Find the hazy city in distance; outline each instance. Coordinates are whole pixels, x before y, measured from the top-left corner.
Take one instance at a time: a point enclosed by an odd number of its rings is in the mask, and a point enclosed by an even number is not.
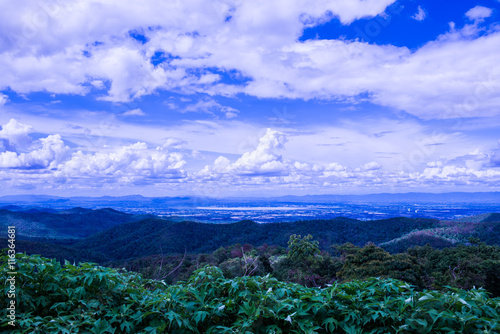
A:
[[[129,213],[149,213],[176,220],[189,220],[213,223],[225,223],[243,220],[252,220],[258,222],[268,222],[291,221],[309,219],[328,219],[340,216],[364,220],[380,219],[400,216],[405,217],[421,217],[443,219],[456,219],[486,213],[500,212],[500,193],[456,193],[434,194],[419,193],[360,195],[343,195],[289,196],[269,198],[222,198],[178,197],[150,198],[141,196],[107,197],[83,197],[63,198],[52,196],[0,196],[0,206],[11,210],[18,206],[18,210],[25,210],[31,208],[44,209],[69,209],[75,207],[80,207],[93,209],[110,208]]]

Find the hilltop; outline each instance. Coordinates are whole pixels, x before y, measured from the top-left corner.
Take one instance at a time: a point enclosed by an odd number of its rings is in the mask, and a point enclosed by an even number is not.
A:
[[[46,239],[78,239],[87,237],[98,232],[106,230],[117,225],[146,218],[142,215],[134,215],[118,211],[108,208],[92,210],[78,207],[65,210],[54,210],[42,208],[33,208],[25,209],[18,207],[9,207],[10,211],[5,207],[0,210],[0,227],[3,229],[10,225],[16,226],[18,238],[35,240]]]

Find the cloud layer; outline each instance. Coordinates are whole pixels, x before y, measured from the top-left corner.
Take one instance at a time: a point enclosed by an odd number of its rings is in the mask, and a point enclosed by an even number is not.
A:
[[[0,131],[4,146],[0,155],[0,178],[12,189],[24,189],[29,186],[47,191],[75,189],[96,189],[140,186],[171,187],[181,184],[190,189],[198,189],[196,194],[207,187],[215,187],[222,196],[228,191],[251,191],[262,187],[272,189],[276,192],[312,189],[322,192],[337,192],[343,189],[347,191],[358,188],[405,190],[437,186],[454,187],[459,186],[496,188],[500,181],[500,171],[494,166],[498,166],[498,151],[484,152],[475,151],[469,154],[427,163],[423,168],[411,169],[388,169],[377,161],[369,161],[354,167],[345,166],[333,156],[328,163],[313,163],[286,157],[287,136],[280,131],[269,129],[254,143],[254,147],[234,158],[221,155],[203,168],[196,168],[198,156],[192,152],[181,149],[185,142],[179,138],[168,138],[164,145],[155,147],[142,142],[124,146],[106,147],[97,152],[85,152],[78,148],[70,148],[59,134],[53,134],[37,139],[31,138],[32,127],[11,119]]]
[[[275,191],[304,193],[376,191],[443,190],[483,190],[500,189],[500,153],[496,128],[500,119],[500,31],[497,19],[498,9],[472,4],[453,15],[455,22],[439,21],[432,3],[406,4],[407,12],[394,0],[282,0],[146,1],[88,0],[35,0],[3,4],[0,20],[0,176],[5,191],[36,189],[40,192],[79,189],[105,189],[112,193],[118,189],[155,189],[176,194],[208,188],[237,193]],[[408,26],[434,30],[425,43],[405,44],[411,37],[393,33],[395,46],[382,41],[403,19]],[[342,31],[356,31],[358,24],[387,31],[360,31],[374,38],[343,36]]]
[[[0,137],[4,141],[3,150],[0,154],[0,166],[2,170],[4,179],[9,179],[13,186],[30,184],[52,188],[63,187],[72,187],[80,188],[94,187],[98,188],[106,184],[142,184],[167,183],[186,178],[186,173],[183,169],[186,163],[181,153],[168,151],[179,142],[169,138],[162,147],[153,148],[141,142],[126,146],[112,147],[99,152],[86,152],[69,148],[58,133],[34,141],[28,134],[32,131],[32,127],[18,122],[12,119],[0,129]],[[49,179],[49,184],[43,185]]]
[[[53,1],[29,1],[19,5],[8,4],[0,17],[2,21],[0,47],[0,89],[10,89],[21,94],[44,91],[61,94],[91,94],[105,101],[126,102],[160,91],[170,91],[188,94],[199,92],[211,95],[232,96],[240,93],[263,98],[278,98],[319,99],[354,102],[366,99],[377,104],[406,111],[424,119],[499,115],[500,106],[500,66],[497,60],[500,49],[500,32],[494,27],[481,27],[482,21],[491,15],[491,9],[479,6],[470,9],[465,15],[472,22],[459,29],[453,28],[417,50],[348,40],[298,40],[304,29],[335,19],[346,25],[359,18],[383,15],[393,0],[317,1],[312,4],[304,0],[284,1],[210,1],[189,0],[178,3],[149,0],[139,4],[132,1]],[[426,12],[420,7],[414,19],[423,20]],[[237,115],[232,109],[223,113],[229,118]],[[210,109],[211,105],[199,105],[201,109]],[[0,104],[5,103],[5,97],[0,96]]]

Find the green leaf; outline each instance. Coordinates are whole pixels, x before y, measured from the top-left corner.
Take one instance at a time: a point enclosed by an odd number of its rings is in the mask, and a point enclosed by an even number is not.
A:
[[[193,319],[194,319],[196,325],[198,325],[198,323],[204,321],[210,314],[209,312],[203,311],[197,311],[194,315]]]
[[[111,326],[106,320],[102,319],[98,319],[94,324],[93,333],[98,334],[110,333],[114,333],[114,329]]]

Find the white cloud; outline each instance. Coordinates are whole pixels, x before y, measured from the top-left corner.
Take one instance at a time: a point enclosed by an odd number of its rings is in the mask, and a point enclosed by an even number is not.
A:
[[[316,98],[333,99],[350,102],[355,101],[359,95],[369,93],[368,99],[375,103],[407,111],[421,118],[451,118],[477,116],[485,117],[498,114],[500,103],[500,83],[496,74],[500,69],[496,57],[500,49],[500,33],[496,32],[471,40],[472,35],[478,28],[462,29],[444,35],[414,52],[404,47],[380,46],[364,43],[333,40],[310,40],[300,43],[276,44],[264,49],[242,43],[236,38],[228,40],[225,48],[213,51],[210,56],[194,63],[184,59],[178,63],[197,64],[239,69],[246,77],[254,78],[245,85],[233,86],[222,84],[211,86],[210,93],[231,95],[240,92],[263,98],[293,98],[312,99]]]
[[[287,1],[261,1],[243,2],[222,0],[208,3],[198,0],[173,3],[150,0],[138,4],[132,1],[109,2],[80,0],[67,3],[57,1],[52,3],[32,2],[17,6],[6,5],[1,16],[3,38],[0,42],[0,87],[8,87],[20,93],[43,91],[58,93],[87,94],[90,85],[98,89],[105,89],[105,83],[109,84],[109,91],[102,99],[117,102],[125,102],[153,92],[158,89],[178,90],[188,92],[205,88],[219,80],[219,74],[209,73],[193,74],[186,71],[194,66],[176,63],[153,66],[150,61],[155,52],[163,50],[188,62],[197,62],[214,50],[229,51],[224,46],[226,41],[242,34],[247,37],[250,49],[258,40],[267,40],[272,44],[295,40],[305,26],[316,25],[336,15],[345,25],[361,17],[373,16],[383,12],[395,0],[320,1],[313,4],[303,0]],[[144,31],[152,41],[144,45],[127,36],[129,31]],[[155,37],[159,34],[163,36],[161,40]]]
[[[418,21],[423,21],[427,16],[426,12],[424,10],[421,6],[418,6],[418,10],[417,11],[412,17],[414,19]]]
[[[282,161],[282,157],[278,152],[283,149],[287,138],[276,130],[268,129],[265,135],[259,139],[259,143],[257,147],[254,151],[245,153],[230,167],[239,174],[250,175],[272,175],[285,173],[285,166]]]
[[[289,147],[301,141],[313,148],[317,142],[316,137],[306,138],[299,135],[285,135],[285,131],[268,129],[253,143],[253,147],[238,156],[230,155],[219,155],[212,164],[201,167],[207,159],[206,153],[190,154],[186,147],[187,143],[179,137],[163,138],[163,144],[153,146],[142,142],[126,145],[104,145],[94,147],[95,153],[68,148],[58,133],[35,140],[23,151],[9,149],[0,153],[0,179],[12,189],[26,189],[31,186],[40,189],[109,189],[112,195],[112,189],[128,186],[163,187],[183,193],[190,187],[194,189],[219,189],[221,196],[230,191],[234,194],[259,189],[260,194],[269,190],[269,194],[307,190],[313,192],[355,192],[368,187],[372,191],[395,191],[424,190],[428,187],[464,187],[468,189],[497,189],[500,181],[500,171],[497,167],[497,151],[463,148],[462,152],[450,150],[448,158],[439,158],[438,152],[427,151],[422,167],[416,165],[414,170],[394,169],[394,164],[364,155],[355,162],[338,153],[343,150],[331,150],[323,154],[324,162],[313,162],[305,156],[296,155],[293,159]],[[369,151],[373,150],[368,144],[373,141],[373,147],[389,152],[392,148],[383,142],[394,142],[394,148],[400,145],[409,146],[391,132],[381,136],[367,135],[366,140],[360,140],[359,144]],[[9,129],[9,134],[29,133],[31,128],[16,121],[9,121],[10,125],[2,127]],[[446,151],[446,141],[460,142],[460,137],[442,136],[438,139]],[[332,132],[340,139],[346,134],[337,129]],[[377,124],[370,124],[372,133],[378,133]],[[347,155],[357,155],[359,151],[355,149]],[[436,160],[428,160],[437,156]],[[242,129],[235,129],[236,133]]]
[[[404,47],[382,46],[353,41],[319,40],[297,41],[305,27],[316,25],[336,17],[345,25],[359,18],[383,14],[393,0],[323,1],[308,2],[304,0],[284,1],[211,1],[191,0],[180,3],[149,0],[139,4],[132,1],[78,1],[66,3],[56,2],[46,8],[39,2],[30,2],[17,6],[7,4],[0,16],[2,22],[0,46],[0,89],[8,87],[19,93],[42,91],[63,94],[87,94],[93,89],[102,90],[100,99],[115,102],[125,102],[163,90],[189,94],[201,92],[211,95],[234,96],[241,93],[263,98],[280,98],[323,99],[356,102],[362,94],[371,102],[408,112],[425,119],[498,115],[500,111],[500,66],[497,59],[500,49],[500,32],[493,29],[480,37],[478,23],[491,14],[491,9],[477,5],[465,14],[475,23],[442,35],[436,40],[414,51]],[[220,109],[227,119],[237,116],[236,110],[218,105],[213,99],[196,103],[190,108],[204,110]],[[148,42],[144,44],[129,37],[129,30],[145,33]],[[151,60],[160,51],[169,59],[153,66]],[[414,19],[423,19],[426,11],[420,6]],[[234,82],[222,80],[223,73],[234,75]]]
[[[281,133],[275,130],[267,129],[266,133],[259,140],[258,146],[252,152],[246,152],[232,164],[228,159],[222,156],[218,157],[215,161],[213,166],[207,166],[201,171],[199,175],[204,176],[213,176],[213,174],[228,173],[238,175],[254,177],[255,176],[275,176],[288,174],[287,166],[283,161],[282,157],[279,153],[284,147],[287,138]]]
[[[417,189],[421,191],[429,186],[452,187],[460,186],[469,187],[487,187],[496,184],[500,181],[500,171],[493,168],[488,168],[488,155],[476,150],[467,155],[430,162],[424,168],[415,171],[386,169],[377,161],[372,161],[355,168],[349,168],[337,162],[323,163],[309,163],[287,159],[277,152],[286,151],[284,146],[286,139],[283,135],[276,131],[268,129],[266,134],[262,136],[256,149],[245,153],[234,162],[223,156],[218,157],[212,165],[208,165],[192,178],[199,183],[211,184],[222,189],[230,184],[232,189],[252,189],[258,186],[267,189],[276,191],[280,189],[294,190],[303,189],[331,192],[332,186],[338,191],[342,189],[358,189],[362,187],[373,189],[400,191],[406,192],[410,189]],[[267,165],[272,168],[263,168]]]
[[[478,5],[467,11],[465,15],[466,15],[469,20],[474,21],[482,21],[486,18],[490,17],[492,13],[492,9]]]
[[[179,138],[175,138],[171,137],[172,138],[166,138],[165,142],[164,143],[161,147],[161,149],[178,148],[187,143],[185,141]],[[157,149],[159,149],[158,147]]]
[[[145,116],[146,114],[139,108],[135,108],[137,109],[132,109],[127,111],[121,114],[124,116]]]
[[[484,153],[479,150],[476,150],[465,155],[455,157],[452,159],[443,159],[427,163],[427,167],[422,172],[414,172],[409,174],[410,178],[421,184],[438,185],[442,185],[490,186],[494,187],[500,180],[500,170],[491,165],[489,160],[490,158],[488,154]]]
[[[427,168],[421,173],[414,173],[412,178],[419,179],[427,179],[423,183],[428,180],[431,180],[438,184],[443,184],[447,183],[454,184],[488,184],[500,181],[500,171],[495,169],[478,170],[473,168],[464,167],[453,165],[446,165],[441,167],[437,166]]]
[[[41,147],[27,153],[17,153],[12,151],[8,151],[0,153],[0,167],[5,168],[24,168],[28,169],[35,168],[46,168],[51,169],[55,168],[60,162],[64,161],[68,154],[69,149],[64,143],[59,135],[49,135],[48,137],[40,139]]]
[[[7,124],[3,125],[0,131],[0,138],[6,139],[10,147],[23,149],[30,145],[32,140],[28,133],[34,132],[31,126],[20,123],[15,119],[12,118]]]
[[[80,150],[75,151],[67,147],[59,134],[49,135],[33,142],[27,134],[33,131],[31,126],[19,123],[16,119],[12,119],[0,130],[0,138],[4,138],[9,143],[0,154],[0,166],[3,170],[4,177],[14,183],[25,186],[29,184],[36,185],[49,181],[60,186],[64,185],[75,188],[96,187],[101,187],[118,182],[125,184],[160,184],[186,178],[187,174],[183,168],[186,164],[181,153],[169,150],[181,146],[184,142],[177,138],[167,138],[163,146],[150,148],[144,143],[139,142],[132,145],[117,147],[95,147],[98,151],[94,153],[85,153]],[[30,143],[26,151],[26,145],[20,145],[29,138]]]
[[[238,110],[228,106],[224,106],[212,99],[204,99],[206,100],[201,100],[194,104],[191,104],[185,107],[182,111],[185,112],[203,112],[212,114],[215,112],[220,112],[224,114],[227,119],[236,117],[239,112]]]
[[[168,179],[176,179],[185,177],[185,172],[182,170],[186,163],[180,153],[173,152],[171,153],[159,148],[153,151],[149,150],[145,143],[138,142],[132,145],[116,148],[109,152],[99,152],[91,154],[85,154],[81,151],[75,152],[69,160],[58,166],[58,170],[55,176],[62,177],[73,178],[86,177],[107,178],[112,178],[111,182],[115,182],[119,181],[124,182],[148,182],[149,179],[153,179],[160,178],[159,183]]]
[[[0,107],[6,104],[9,100],[8,96],[2,93],[0,93]]]
[[[361,169],[366,171],[377,170],[381,169],[381,165],[377,162],[373,161],[373,162],[366,163]]]

